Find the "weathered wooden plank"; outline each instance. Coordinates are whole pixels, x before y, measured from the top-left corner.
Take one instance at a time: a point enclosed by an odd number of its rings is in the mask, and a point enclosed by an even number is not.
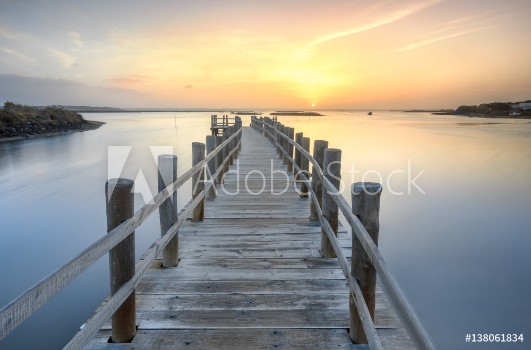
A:
[[[110,350],[114,349],[133,350],[157,349],[161,350],[180,349],[194,349],[247,350],[251,349],[256,350],[286,349],[301,350],[306,350],[310,347],[314,349],[341,349],[358,350],[367,349],[366,346],[352,344],[345,329],[292,329],[276,328],[274,329],[246,329],[243,333],[241,330],[229,329],[185,330],[139,330],[136,338],[130,344],[110,344],[106,342],[110,333],[104,331],[85,349],[90,350]]]
[[[309,211],[305,210],[293,210],[289,211],[283,210],[274,210],[264,211],[258,210],[248,209],[243,211],[241,210],[237,210],[211,211],[205,214],[205,218],[214,218],[218,217],[231,218],[243,218],[247,217],[251,215],[257,218],[267,218],[274,219],[279,217],[286,218],[294,218],[304,216],[304,215],[309,216]]]
[[[322,294],[316,294],[310,297],[304,294],[235,294],[213,295],[175,295],[171,294],[159,295],[139,295],[138,302],[138,309],[154,311],[164,311],[201,310],[205,311],[212,310],[277,310],[282,311],[287,310],[328,309],[348,309],[348,295],[345,293],[328,295]]]
[[[243,257],[266,258],[276,258],[287,257],[294,258],[317,257],[321,256],[318,248],[299,249],[301,248],[286,248],[278,249],[274,248],[262,249],[249,249],[243,250],[239,248],[235,248],[215,251],[211,250],[206,251],[201,249],[197,250],[191,249],[183,249],[182,254],[191,257]]]
[[[237,281],[253,279],[268,280],[288,280],[321,279],[340,279],[344,277],[342,271],[338,269],[260,269],[250,269],[246,268],[242,269],[231,269],[215,267],[195,267],[181,268],[180,267],[168,269],[151,269],[146,271],[144,279],[146,281],[167,278],[185,281],[217,281],[226,280]]]
[[[183,250],[193,250],[215,248],[221,253],[220,249],[225,248],[231,249],[237,247],[244,249],[250,248],[251,249],[261,247],[278,249],[297,248],[317,248],[316,242],[320,240],[315,234],[305,233],[267,233],[263,234],[255,233],[250,233],[246,234],[242,232],[235,234],[220,233],[219,241],[215,242],[211,240],[218,238],[215,233],[208,234],[204,236],[194,237],[201,234],[194,234],[182,239],[183,246],[180,248]],[[346,251],[352,245],[343,239],[339,241],[342,249]],[[287,239],[283,241],[275,241],[275,238]],[[347,253],[350,257],[351,252]],[[294,237],[289,237],[290,234]]]
[[[349,291],[345,280],[275,280],[271,281],[261,280],[233,281],[185,281],[165,279],[163,280],[143,280],[141,284],[137,287],[137,293],[142,294],[151,293],[155,294],[160,293],[174,292],[176,295],[185,294],[224,294],[228,293],[273,294],[297,293],[304,289],[307,295],[323,293],[344,293]]]
[[[244,258],[221,258],[211,259],[201,258],[191,259],[185,258],[180,261],[179,266],[182,268],[218,266],[229,269],[237,268],[258,269],[300,269],[304,268],[311,269],[336,269],[339,267],[337,259],[313,258],[301,258],[297,259],[287,258],[266,258],[262,259]]]
[[[343,309],[304,309],[284,310],[280,312],[276,310],[168,310],[161,311],[137,310],[137,323],[138,329],[222,329],[241,328],[245,329],[252,328],[304,328],[308,329],[317,328],[349,328],[349,312],[347,307]],[[395,328],[399,326],[393,316],[386,319],[386,315],[375,314],[375,325],[380,328]],[[108,325],[101,328],[108,329]]]

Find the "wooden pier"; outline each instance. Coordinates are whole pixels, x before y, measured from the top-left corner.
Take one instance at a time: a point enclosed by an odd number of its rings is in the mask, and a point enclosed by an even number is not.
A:
[[[117,243],[107,243],[115,256],[125,237],[160,205],[162,236],[133,267],[132,273],[96,311],[94,315],[65,348],[70,349],[337,349],[434,349],[433,344],[392,277],[388,273],[374,244],[361,243],[358,249],[368,249],[368,266],[379,274],[383,284],[376,286],[359,271],[358,281],[351,276],[349,263],[353,250],[353,233],[341,226],[334,227],[334,218],[323,222],[324,215],[333,215],[345,205],[333,195],[323,196],[323,210],[318,206],[314,190],[329,189],[330,166],[319,176],[318,162],[309,154],[309,140],[294,141],[293,131],[286,127],[282,132],[280,123],[252,117],[252,128],[241,128],[241,121],[226,129],[223,137],[207,136],[206,147],[194,144],[194,163],[191,169],[177,179],[175,169],[163,170],[159,159],[161,178],[169,174],[173,186],[159,186],[162,191],[146,206],[120,225],[110,224],[108,236],[116,236]],[[166,210],[172,210],[170,198],[176,189],[192,176],[194,183],[193,198],[183,211],[171,219],[163,217]],[[314,165],[315,177],[321,177],[319,186],[313,186],[307,171],[309,161]],[[356,231],[361,223],[353,214],[346,218]],[[2,310],[2,326],[12,304]],[[372,234],[371,223],[363,223],[368,228],[363,234]],[[324,161],[336,154],[331,150],[326,152]],[[121,343],[112,343],[121,333],[124,337]],[[137,302],[124,308],[131,296]],[[367,220],[361,212],[358,216],[363,222]],[[14,304],[25,301],[22,295]],[[367,303],[356,301],[365,296]],[[209,169],[202,179],[204,168]]]

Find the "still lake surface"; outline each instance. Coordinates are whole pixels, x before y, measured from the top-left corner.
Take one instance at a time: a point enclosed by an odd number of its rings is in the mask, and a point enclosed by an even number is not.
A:
[[[349,186],[354,181],[377,181],[383,184],[380,219],[380,248],[400,284],[440,349],[469,349],[464,338],[467,333],[524,333],[524,344],[481,344],[482,349],[526,349],[531,338],[531,121],[435,116],[426,113],[376,112],[370,117],[363,111],[346,112],[330,111],[323,117],[280,117],[280,121],[313,139],[328,139],[330,147],[342,149],[342,176],[345,181],[344,195],[350,203]],[[0,305],[4,305],[83,250],[106,232],[104,185],[108,175],[109,146],[132,146],[122,176],[135,178],[141,170],[151,191],[156,191],[156,155],[161,150],[149,146],[171,146],[178,157],[179,174],[191,166],[191,142],[204,140],[209,131],[210,113],[145,113],[83,114],[87,119],[107,122],[97,130],[60,136],[0,143]],[[109,292],[106,255],[0,343],[0,349],[57,349],[63,347]],[[156,212],[136,233],[137,258],[160,235]],[[183,206],[190,197],[191,187],[188,183],[179,192],[179,207]],[[143,205],[142,195],[135,195],[135,209]],[[244,125],[248,125],[249,118],[244,116]]]

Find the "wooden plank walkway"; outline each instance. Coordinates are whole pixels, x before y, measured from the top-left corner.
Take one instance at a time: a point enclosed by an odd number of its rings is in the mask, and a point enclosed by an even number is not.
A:
[[[85,349],[346,349],[368,349],[368,346],[355,345],[350,342],[347,329],[349,325],[348,287],[336,259],[320,258],[320,227],[309,221],[309,199],[300,199],[295,189],[293,176],[285,177],[282,173],[286,168],[266,139],[250,128],[243,128],[242,151],[225,179],[224,188],[218,187],[218,198],[205,204],[205,220],[201,222],[187,221],[179,231],[180,263],[176,268],[161,268],[159,259],[146,274],[136,291],[138,332],[131,344],[109,344],[110,323],[99,332]],[[375,323],[384,347],[390,349],[415,349],[380,289],[377,290]],[[340,228],[340,240],[347,256],[351,256],[351,235]]]

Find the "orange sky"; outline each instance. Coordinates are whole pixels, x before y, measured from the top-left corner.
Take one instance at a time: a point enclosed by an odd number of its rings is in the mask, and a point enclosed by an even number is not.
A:
[[[410,1],[324,1],[310,0],[254,2],[248,1],[212,1],[195,1],[115,2],[111,5],[100,1],[4,2],[0,3],[0,98],[31,104],[82,104],[133,107],[173,107],[310,108],[313,103],[318,108],[451,108],[463,104],[499,101],[515,101],[531,98],[531,46],[528,41],[531,30],[531,4],[527,1],[456,0]]]

